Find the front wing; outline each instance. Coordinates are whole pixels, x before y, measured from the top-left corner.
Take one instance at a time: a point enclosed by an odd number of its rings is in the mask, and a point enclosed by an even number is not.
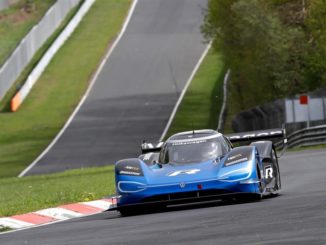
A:
[[[190,182],[183,182],[166,185],[147,185],[146,188],[141,191],[119,195],[117,202],[117,207],[121,207],[133,205],[142,205],[158,203],[162,203],[169,205],[192,202],[196,202],[217,199],[222,199],[227,198],[230,196],[236,196],[246,194],[259,194],[259,181],[243,182],[240,181],[236,182],[229,182],[216,179],[207,180]],[[119,188],[124,188],[122,183]]]

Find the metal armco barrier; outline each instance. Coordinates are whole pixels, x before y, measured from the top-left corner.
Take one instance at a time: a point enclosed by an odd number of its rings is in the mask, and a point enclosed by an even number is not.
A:
[[[30,32],[26,35],[8,59],[0,69],[0,102],[8,90],[9,90],[23,70],[33,57],[37,51],[53,33],[59,26],[72,8],[76,6],[82,0],[58,0],[47,12],[37,25],[32,28]]]
[[[235,132],[241,132],[259,130],[280,127],[285,124],[286,129],[289,134],[301,129],[311,126],[313,127],[326,124],[326,87],[306,94],[309,96],[309,105],[299,105],[299,94],[289,99],[280,99],[263,105],[257,106],[254,108],[240,112],[232,120],[232,127]]]
[[[288,145],[289,148],[299,146],[311,146],[315,145],[326,144],[326,125],[321,125],[319,126],[318,126],[307,128],[302,129],[294,132],[287,137],[288,141],[287,145]],[[283,143],[280,142],[275,145],[278,147]]]
[[[91,7],[95,0],[85,0],[83,4],[70,22],[53,43],[33,70],[29,75],[23,86],[19,90],[11,100],[11,111],[14,112],[19,108],[27,96],[30,92],[32,88],[48,65],[57,52],[77,27],[82,19]]]

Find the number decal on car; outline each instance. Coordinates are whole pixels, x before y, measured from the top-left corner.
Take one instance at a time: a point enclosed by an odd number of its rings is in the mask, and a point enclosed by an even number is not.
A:
[[[195,174],[201,170],[199,169],[192,169],[188,170],[181,170],[173,172],[168,174],[168,176],[173,177],[171,176],[176,176],[182,174]]]

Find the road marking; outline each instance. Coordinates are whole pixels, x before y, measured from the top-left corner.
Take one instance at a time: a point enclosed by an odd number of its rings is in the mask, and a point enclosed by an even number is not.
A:
[[[44,151],[26,168],[20,173],[18,177],[22,177],[26,175],[28,171],[30,171],[37,163],[41,159],[46,155],[64,133],[78,112],[88,96],[98,77],[102,69],[112,53],[125,32],[132,16],[138,1],[139,0],[133,0],[133,2],[125,21],[123,26],[117,38],[102,61],[91,81],[91,82],[87,90],[76,108],[67,121],[64,126],[57,135],[54,139]]]
[[[185,94],[188,88],[196,73],[204,59],[208,52],[210,48],[212,43],[210,42],[207,46],[199,60],[193,70],[186,84],[183,89],[175,106],[170,117],[166,126],[161,136],[159,141],[163,141],[170,126],[174,118],[176,113]]]

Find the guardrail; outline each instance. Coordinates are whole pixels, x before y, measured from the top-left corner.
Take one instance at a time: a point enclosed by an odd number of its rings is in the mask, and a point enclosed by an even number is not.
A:
[[[24,84],[14,96],[11,101],[11,111],[14,112],[18,109],[25,99],[30,92],[32,88],[35,84],[52,59],[58,51],[70,36],[77,27],[82,19],[84,17],[95,1],[96,0],[85,0],[83,4],[75,15],[70,21],[69,23],[57,38],[46,52],[30,74]]]
[[[43,17],[29,32],[22,40],[10,56],[0,68],[0,102],[7,92],[12,86],[23,70],[31,60],[34,56],[37,51],[46,41],[60,25],[71,9],[79,4],[81,0],[57,0],[54,4],[46,13]]]
[[[289,148],[297,146],[311,146],[315,145],[326,144],[326,125],[321,125],[319,126],[311,127],[302,129],[294,132],[291,134],[287,136],[288,142],[287,140],[287,144]],[[278,142],[277,144],[276,142],[276,147],[280,147],[282,144],[282,142]]]

